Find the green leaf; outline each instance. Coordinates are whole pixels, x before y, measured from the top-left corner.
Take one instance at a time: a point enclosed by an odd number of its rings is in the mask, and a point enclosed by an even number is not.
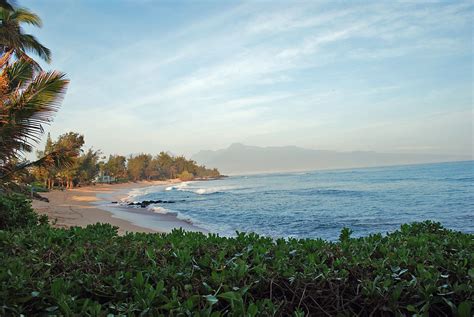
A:
[[[471,279],[474,279],[474,268],[470,268],[468,272],[469,275]]]
[[[60,307],[56,306],[51,306],[45,309],[47,312],[53,312],[55,311]]]
[[[251,303],[248,307],[247,312],[250,317],[253,317],[257,315],[258,311],[258,306],[253,303]]]
[[[202,297],[206,298],[207,302],[208,302],[212,305],[211,306],[217,303],[218,302],[218,298],[217,298],[213,295],[207,295]]]
[[[471,317],[472,302],[464,301],[458,307],[458,316],[461,317]]]
[[[409,305],[405,308],[410,312],[416,312],[418,311],[413,305]]]
[[[235,301],[239,300],[239,298],[236,292],[229,291],[218,295],[219,298],[222,298],[230,301],[235,300]]]

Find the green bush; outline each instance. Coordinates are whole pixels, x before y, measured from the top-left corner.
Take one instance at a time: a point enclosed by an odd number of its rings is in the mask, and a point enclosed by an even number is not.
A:
[[[44,183],[40,182],[33,182],[30,186],[33,188],[34,192],[46,192],[50,191],[44,186]]]
[[[178,178],[183,181],[189,181],[194,179],[194,175],[193,174],[188,172],[189,171],[184,170],[183,172],[177,175],[177,179]]]
[[[24,196],[19,194],[10,194],[8,195],[0,194],[0,230],[9,230],[17,228],[22,228],[36,225],[40,223],[47,223],[47,216],[40,216],[35,212],[31,206],[31,202]]]
[[[12,231],[0,231],[0,315],[39,315],[44,314],[90,316],[124,315],[175,316],[277,316],[370,315],[449,315],[470,316],[474,277],[473,260],[474,256],[473,235],[448,230],[435,223],[427,222],[401,226],[400,230],[384,236],[379,234],[357,239],[350,237],[350,231],[346,229],[337,243],[316,239],[272,239],[252,234],[238,233],[235,239],[176,230],[169,234],[133,233],[118,237],[116,228],[103,224],[65,230],[41,226]]]

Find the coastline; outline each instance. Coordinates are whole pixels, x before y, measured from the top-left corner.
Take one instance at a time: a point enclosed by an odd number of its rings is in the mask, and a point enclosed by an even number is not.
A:
[[[49,203],[37,200],[33,200],[32,204],[34,209],[40,214],[47,215],[55,227],[66,228],[77,226],[84,227],[91,224],[100,223],[108,223],[119,228],[118,230],[119,234],[124,234],[130,232],[163,233],[171,231],[171,229],[181,227],[186,230],[206,232],[202,228],[197,227],[186,221],[179,219],[174,215],[170,214],[155,214],[139,208],[130,208],[112,205],[110,201],[119,201],[127,196],[127,193],[134,189],[155,186],[164,186],[182,182],[178,179],[174,179],[163,181],[143,181],[134,183],[132,182],[120,184],[101,184],[71,189],[62,191],[56,190],[40,194],[49,199]]]

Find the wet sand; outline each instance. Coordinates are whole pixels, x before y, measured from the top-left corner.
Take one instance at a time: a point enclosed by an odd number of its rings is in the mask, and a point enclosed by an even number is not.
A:
[[[47,215],[51,221],[56,221],[53,226],[64,228],[75,226],[85,227],[90,224],[101,223],[107,223],[119,227],[119,233],[123,234],[127,232],[168,232],[173,228],[177,228],[181,227],[186,230],[199,231],[204,231],[199,228],[194,226],[188,222],[178,219],[175,215],[159,214],[154,214],[144,209],[115,206],[110,201],[119,201],[127,195],[127,193],[133,189],[151,186],[163,186],[181,182],[176,178],[175,180],[128,183],[111,185],[107,184],[77,188],[69,190],[56,190],[40,194],[49,199],[49,203],[37,200],[33,200],[33,207],[38,213]]]

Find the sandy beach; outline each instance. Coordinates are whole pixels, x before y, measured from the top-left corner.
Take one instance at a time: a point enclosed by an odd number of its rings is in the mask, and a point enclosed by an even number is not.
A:
[[[178,179],[164,181],[145,181],[133,183],[115,184],[103,184],[66,190],[56,190],[45,193],[41,193],[42,196],[48,198],[49,202],[33,200],[33,207],[38,213],[47,215],[51,221],[57,220],[53,226],[65,228],[75,226],[79,226],[84,227],[90,224],[101,223],[107,223],[119,227],[119,233],[123,234],[127,232],[168,232],[170,227],[181,227],[193,230],[194,228],[188,223],[171,216],[161,215],[163,226],[159,227],[155,225],[151,229],[144,226],[137,225],[133,219],[133,213],[138,214],[146,213],[142,211],[135,211],[128,208],[111,206],[110,201],[118,201],[126,196],[126,193],[132,189],[153,186],[174,184],[181,181]],[[127,220],[117,216],[121,214],[128,215]],[[160,215],[156,215],[155,218],[160,217]]]

